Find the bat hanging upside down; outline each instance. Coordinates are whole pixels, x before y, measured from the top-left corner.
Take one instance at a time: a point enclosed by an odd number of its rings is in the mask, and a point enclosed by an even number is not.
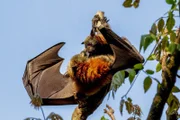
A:
[[[92,27],[91,34],[87,37],[83,43],[85,48],[82,52],[72,57],[68,65],[67,71],[65,75],[59,74],[59,69],[62,63],[63,58],[59,57],[57,53],[64,43],[59,43],[53,46],[42,53],[36,57],[28,61],[25,72],[23,78],[23,82],[26,89],[28,93],[32,100],[38,95],[42,100],[42,105],[59,105],[78,104],[72,116],[72,120],[86,120],[89,115],[92,114],[101,103],[103,99],[109,91],[112,77],[117,71],[129,68],[132,68],[135,64],[143,62],[143,58],[135,48],[130,43],[127,39],[119,37],[118,35],[113,32],[109,26],[108,21],[104,16],[104,12],[98,12],[92,20]],[[36,106],[40,105],[34,102],[32,103]]]

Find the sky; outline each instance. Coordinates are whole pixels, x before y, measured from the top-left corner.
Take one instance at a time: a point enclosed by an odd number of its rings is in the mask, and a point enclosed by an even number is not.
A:
[[[66,59],[65,60],[60,71],[64,73],[69,60],[74,55],[80,52],[83,48],[81,42],[89,35],[91,27],[91,20],[95,13],[100,10],[105,12],[105,15],[110,21],[111,28],[120,36],[126,36],[133,45],[138,49],[141,35],[148,33],[153,22],[164,14],[171,7],[166,4],[164,0],[142,0],[138,9],[131,8],[129,9],[122,7],[123,0],[115,0],[111,1],[103,0],[0,0],[0,56],[0,72],[1,78],[0,91],[1,95],[0,104],[0,116],[2,120],[22,120],[29,117],[43,118],[41,111],[35,110],[29,103],[30,99],[22,83],[22,78],[27,61],[58,42],[67,42],[58,54],[62,57]],[[138,104],[141,106],[143,113],[142,119],[146,118],[156,90],[156,82],[153,82],[151,89],[144,95],[143,82],[145,75],[141,73],[128,96],[132,98],[134,104]],[[115,111],[116,118],[120,120],[124,120],[128,118],[128,115],[125,109],[123,116],[120,115],[119,110],[119,102],[121,98],[126,92],[130,85],[128,80],[119,88],[114,101],[111,97],[108,101],[106,97],[100,107],[87,120],[99,120],[104,115],[103,110],[108,103]],[[71,115],[76,105],[70,105],[68,106],[42,106],[46,116],[52,112],[59,114],[66,120],[71,120]],[[151,62],[145,67],[154,69],[156,64]],[[147,57],[149,52],[141,54]],[[165,114],[163,114],[162,120],[165,120]],[[147,51],[153,50],[151,46]],[[156,76],[160,78],[160,74]]]

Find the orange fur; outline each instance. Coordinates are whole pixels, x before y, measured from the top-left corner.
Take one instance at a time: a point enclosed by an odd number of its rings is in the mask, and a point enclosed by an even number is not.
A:
[[[110,55],[101,55],[99,56],[90,58],[82,62],[82,61],[77,64],[77,66],[75,74],[71,74],[71,76],[74,82],[73,85],[75,93],[83,93],[87,95],[92,95],[96,93],[98,91],[104,86],[110,83],[112,78],[112,74],[110,72],[109,74],[111,64],[113,63],[114,59],[114,57]]]
[[[107,74],[107,73],[110,69],[110,63],[109,63],[106,61],[100,58],[94,58],[90,59],[85,62],[79,64],[77,69],[76,76],[75,74],[76,78],[80,78],[78,79],[83,83],[91,83],[98,79],[100,79],[102,75]]]

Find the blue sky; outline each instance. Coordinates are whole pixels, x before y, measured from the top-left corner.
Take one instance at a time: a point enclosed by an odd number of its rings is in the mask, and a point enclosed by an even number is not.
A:
[[[74,54],[78,53],[83,49],[82,42],[90,32],[91,24],[91,20],[94,14],[99,10],[104,11],[106,16],[110,19],[110,24],[112,29],[121,36],[126,36],[136,48],[139,48],[140,35],[148,33],[148,32],[153,22],[164,14],[168,10],[170,6],[166,5],[165,0],[151,0],[141,1],[140,7],[137,9],[132,8],[128,9],[123,8],[122,5],[123,0],[114,0],[112,1],[100,0],[30,0],[0,0],[0,17],[1,15],[0,24],[0,53],[1,57],[0,62],[1,69],[0,70],[1,79],[0,90],[1,95],[0,104],[0,113],[1,119],[10,120],[22,120],[27,117],[33,117],[42,118],[41,112],[33,109],[33,107],[29,105],[30,99],[25,90],[22,82],[22,78],[26,63],[30,59],[34,57],[46,49],[55,44],[62,41],[66,42],[59,55],[65,58],[65,60],[61,69],[61,72],[65,72],[68,61]],[[143,90],[143,79],[146,75],[141,74],[128,96],[132,97],[134,103],[140,105],[143,111],[142,119],[145,119],[147,115],[153,98],[156,91],[156,84],[154,81],[151,89],[145,94]],[[99,120],[102,115],[106,104],[108,104],[114,108],[116,117],[123,120],[129,117],[124,109],[124,116],[120,116],[119,111],[119,102],[121,97],[127,90],[130,86],[128,80],[127,80],[124,85],[120,88],[116,94],[116,100],[105,98],[103,103],[88,120]],[[70,106],[57,106],[43,107],[46,117],[51,111],[59,114],[66,120],[70,120],[72,112],[76,106],[72,105]],[[150,63],[149,67],[151,66],[155,67],[155,63]],[[143,55],[147,56],[148,52]],[[151,46],[148,50],[152,50]]]

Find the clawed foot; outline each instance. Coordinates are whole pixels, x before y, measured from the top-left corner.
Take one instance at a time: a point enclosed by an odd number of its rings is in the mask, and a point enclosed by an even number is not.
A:
[[[110,28],[109,23],[108,25],[109,19],[108,21],[107,17],[104,16],[104,12],[100,11],[98,11],[92,20],[92,28],[94,32],[98,32],[95,30],[98,29],[105,27],[106,28]]]

